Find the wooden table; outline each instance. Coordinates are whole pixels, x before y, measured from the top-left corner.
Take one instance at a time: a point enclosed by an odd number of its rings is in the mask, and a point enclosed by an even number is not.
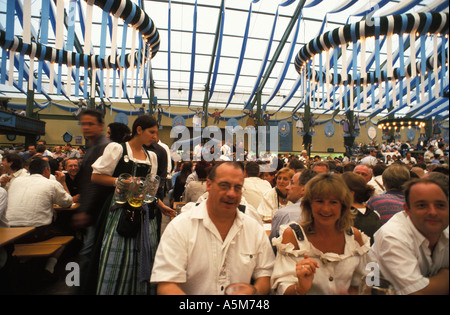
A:
[[[12,227],[8,228],[0,228],[0,247],[13,242],[23,236],[29,233],[35,229],[34,227]]]

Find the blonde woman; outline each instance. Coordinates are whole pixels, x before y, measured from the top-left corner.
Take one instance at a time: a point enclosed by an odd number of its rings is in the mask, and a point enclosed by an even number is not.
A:
[[[305,188],[305,194],[301,201],[302,219],[301,223],[291,223],[280,228],[280,237],[272,241],[277,248],[277,256],[271,281],[272,287],[277,294],[292,295],[317,294],[327,295],[332,294],[347,294],[356,292],[363,275],[367,273],[364,268],[369,261],[368,252],[370,245],[370,241],[368,237],[352,226],[354,217],[351,207],[353,201],[352,194],[340,176],[335,174],[326,173],[318,175],[309,181]]]
[[[272,221],[274,215],[279,209],[292,204],[287,198],[287,187],[290,183],[291,178],[294,174],[293,170],[289,168],[281,168],[276,174],[276,186],[271,189],[264,194],[262,199],[257,209],[257,211],[260,215],[263,221],[268,223]]]

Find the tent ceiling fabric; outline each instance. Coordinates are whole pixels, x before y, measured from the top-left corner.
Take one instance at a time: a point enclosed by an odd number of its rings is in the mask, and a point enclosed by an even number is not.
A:
[[[107,99],[117,106],[127,110],[137,99],[148,105],[153,94],[162,106],[180,106],[186,108],[186,112],[202,107],[207,98],[209,111],[223,108],[241,110],[254,98],[253,93],[263,80],[260,74],[267,76],[262,87],[261,101],[267,111],[274,112],[279,111],[293,113],[305,100],[305,94],[295,88],[300,75],[295,69],[295,57],[304,46],[319,35],[350,23],[355,23],[367,18],[388,15],[435,11],[448,13],[448,2],[440,0],[364,1],[341,0],[335,1],[303,0],[187,0],[179,1],[157,0],[129,0],[144,11],[157,28],[158,45],[153,47],[153,59],[136,56],[132,63],[142,69],[129,67],[124,78],[123,72],[116,79],[116,91],[113,95],[113,71],[107,75],[104,69],[101,75],[103,87],[94,91],[97,103],[102,98]],[[49,19],[45,45],[67,49],[69,39],[72,40],[71,51],[81,53],[108,56],[115,48],[119,55],[124,47],[125,53],[139,52],[140,42],[139,37],[133,42],[132,30],[128,30],[128,35],[124,40],[123,21],[119,18],[115,41],[112,36],[114,18],[105,16],[98,4],[107,5],[117,1],[31,0],[0,0],[0,30],[22,39],[42,43],[43,33],[41,27],[42,5],[48,1],[55,15],[55,20]],[[17,63],[13,70],[9,69],[9,53],[4,49],[0,49],[0,59],[5,65],[0,70],[7,73],[0,85],[0,98],[26,99],[27,75],[20,72],[33,67],[35,74],[39,68],[36,61],[30,66],[30,56],[16,53]],[[62,90],[71,84],[70,93],[64,95],[56,85],[51,88],[49,75],[42,75],[42,91],[35,94],[36,103],[51,101],[56,103],[69,100],[74,103],[87,95],[81,89],[78,95],[73,94],[77,88],[75,76],[68,79],[66,67],[59,70],[55,63],[52,79],[63,81]],[[88,74],[82,66],[77,74],[83,78],[77,83],[82,87]],[[127,98],[119,92],[121,79],[128,88]],[[354,108],[364,115],[373,114],[374,108]],[[384,45],[379,52],[383,63],[389,53]],[[377,49],[367,40],[367,57]],[[414,101],[410,106],[399,110],[395,114],[404,114],[414,107]],[[62,7],[61,1],[67,18],[66,23],[58,15]],[[448,70],[443,85],[448,94]],[[14,22],[8,16],[8,9],[15,12]],[[320,113],[327,112],[324,108],[317,107],[311,110]],[[27,10],[31,17],[29,25],[25,22]],[[8,23],[14,25],[12,34],[8,32]],[[136,12],[135,6],[124,9],[132,13]],[[74,25],[73,36],[69,36],[70,25]],[[292,17],[301,8],[298,20]],[[271,41],[270,50],[265,61],[267,47]],[[448,110],[440,113],[448,118]],[[54,26],[63,25],[63,32]],[[445,43],[448,58],[448,38]],[[8,75],[13,74],[14,85],[10,79]],[[93,13],[90,21],[89,5]],[[17,13],[21,7],[23,18]],[[397,48],[395,44],[390,49],[395,52]],[[285,32],[290,24],[293,30]],[[274,66],[268,74],[269,65]],[[431,48],[427,45],[428,55]],[[87,28],[91,36],[87,37]]]

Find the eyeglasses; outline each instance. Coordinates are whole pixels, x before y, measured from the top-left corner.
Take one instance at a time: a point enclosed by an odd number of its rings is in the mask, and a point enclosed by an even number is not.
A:
[[[218,186],[221,191],[228,191],[233,188],[234,192],[239,193],[239,194],[244,192],[245,190],[245,188],[241,185],[234,185],[234,186],[227,182],[221,182],[216,184],[218,185]]]

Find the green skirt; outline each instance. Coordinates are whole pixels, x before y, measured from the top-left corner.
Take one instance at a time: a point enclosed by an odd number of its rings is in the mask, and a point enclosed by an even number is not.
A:
[[[158,244],[157,223],[155,218],[150,219],[148,214],[143,217],[147,221],[141,226],[148,229],[147,233],[141,233],[149,240],[145,240],[149,246],[148,255],[148,262],[145,267],[140,265],[142,260],[138,258],[142,245],[139,238],[130,238],[121,236],[115,231],[120,217],[121,211],[118,209],[109,212],[106,220],[99,260],[99,264],[96,294],[103,295],[141,295],[156,294],[156,284],[150,284],[150,278],[143,281],[139,272],[140,268],[148,268],[147,273],[151,275],[151,271]]]

